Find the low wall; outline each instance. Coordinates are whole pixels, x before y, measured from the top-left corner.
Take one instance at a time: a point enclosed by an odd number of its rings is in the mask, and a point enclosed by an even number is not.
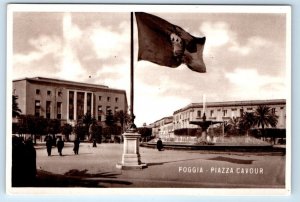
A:
[[[286,150],[285,147],[273,147],[273,145],[221,145],[217,144],[211,145],[195,145],[191,144],[171,143],[164,143],[164,149],[188,150],[196,150],[213,151],[234,152],[276,152],[280,153],[284,155]],[[154,148],[156,148],[156,143],[152,142],[147,142],[149,143],[143,143],[139,146],[145,147]]]

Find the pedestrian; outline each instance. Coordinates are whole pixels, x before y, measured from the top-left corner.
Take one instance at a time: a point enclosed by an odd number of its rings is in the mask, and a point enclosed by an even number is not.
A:
[[[160,151],[162,151],[163,147],[163,144],[161,138],[159,138],[157,142],[157,149]]]
[[[57,143],[57,147],[59,155],[62,156],[62,150],[64,146],[64,142],[61,137],[59,137]]]
[[[51,136],[49,135],[48,134],[45,138],[46,143],[47,151],[48,156],[51,156],[51,153],[53,141]]]
[[[96,143],[96,139],[94,137],[93,139],[93,147],[97,147]]]
[[[74,146],[73,150],[75,155],[78,155],[79,150],[79,146],[80,142],[79,138],[76,138],[74,142]]]

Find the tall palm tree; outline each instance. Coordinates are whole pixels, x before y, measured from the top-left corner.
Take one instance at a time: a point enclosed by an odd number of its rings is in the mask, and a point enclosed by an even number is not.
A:
[[[270,107],[265,105],[259,105],[257,109],[256,109],[254,113],[255,115],[255,126],[256,124],[259,128],[261,125],[262,131],[263,136],[264,134],[265,127],[271,126],[272,127],[276,127],[276,126],[278,122],[278,116],[274,113],[272,112]]]
[[[23,112],[19,109],[17,101],[18,97],[19,96],[13,95],[12,96],[12,117],[14,118],[18,116],[21,116],[19,115]]]
[[[248,137],[248,133],[252,126],[253,127],[255,124],[255,116],[253,112],[244,112],[241,117],[239,123],[239,128],[244,131],[245,131],[247,135]]]

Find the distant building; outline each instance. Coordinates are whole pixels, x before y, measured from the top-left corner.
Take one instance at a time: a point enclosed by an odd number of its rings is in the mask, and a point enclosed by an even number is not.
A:
[[[190,123],[190,121],[201,121],[204,113],[206,116],[206,120],[212,120],[216,121],[223,122],[227,121],[234,117],[240,117],[245,112],[254,112],[259,105],[265,105],[270,107],[273,113],[278,116],[278,121],[277,128],[286,128],[286,99],[275,99],[273,100],[262,100],[240,101],[213,102],[207,102],[204,107],[203,103],[194,103],[190,104],[183,108],[179,109],[174,112],[172,117],[168,117],[168,120],[172,120],[172,126],[171,128],[170,123],[164,118],[154,123],[153,131],[157,137],[165,138],[174,137],[174,131],[178,129],[198,128],[199,126]],[[168,127],[164,127],[164,125],[168,125]]]
[[[104,121],[106,113],[110,110],[113,112],[120,110],[127,111],[128,107],[126,94],[125,90],[113,89],[107,86],[76,82],[42,77],[35,77],[33,78],[26,78],[13,81],[13,95],[18,95],[18,107],[22,110],[22,114],[40,116],[51,119],[59,119],[73,125],[82,118],[84,114],[89,113],[99,121]]]
[[[168,116],[170,117],[165,117],[157,121],[152,124],[153,125],[152,132],[152,136],[159,137],[173,137],[173,116]]]

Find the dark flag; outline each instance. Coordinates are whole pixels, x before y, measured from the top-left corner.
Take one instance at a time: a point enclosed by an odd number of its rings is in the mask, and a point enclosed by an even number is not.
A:
[[[203,60],[203,50],[206,38],[205,37],[199,38],[195,37],[191,35],[180,27],[172,24],[163,19],[153,15],[141,12],[135,12],[138,30],[138,41],[139,45],[138,56],[138,60],[146,60],[160,65],[174,68],[178,66],[183,63],[187,65],[191,70],[201,73],[206,73],[206,67]]]

